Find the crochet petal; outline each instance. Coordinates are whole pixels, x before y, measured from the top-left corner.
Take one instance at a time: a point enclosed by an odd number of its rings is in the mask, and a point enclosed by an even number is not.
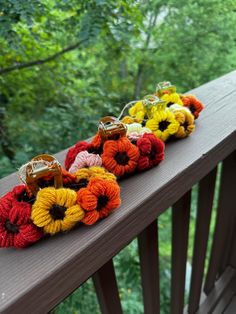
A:
[[[97,197],[87,188],[81,188],[77,193],[77,198],[79,203],[84,210],[89,211],[95,210],[97,206]]]
[[[76,223],[80,221],[84,218],[85,214],[84,212],[79,205],[74,205],[66,210],[64,219],[61,222],[61,227],[62,231],[67,231],[73,228],[76,224]]]
[[[88,225],[92,225],[97,222],[97,221],[99,218],[99,212],[95,210],[94,211],[88,212],[86,214],[82,221],[83,223]]]
[[[107,140],[104,145],[103,148],[103,153],[112,157],[113,156],[116,154],[117,150],[117,141],[111,140]]]

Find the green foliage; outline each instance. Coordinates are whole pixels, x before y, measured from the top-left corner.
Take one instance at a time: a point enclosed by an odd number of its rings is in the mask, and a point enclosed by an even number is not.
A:
[[[35,154],[46,151],[54,153],[95,132],[98,118],[106,114],[117,114],[122,106],[130,100],[153,91],[157,81],[168,79],[184,90],[190,89],[234,68],[236,64],[235,51],[235,13],[232,8],[233,0],[195,1],[130,1],[107,1],[103,0],[83,1],[60,1],[56,0],[30,1],[0,0],[0,41],[1,47],[0,66],[0,111],[5,111],[0,116],[0,177],[12,171]],[[2,73],[3,68],[22,67]],[[9,166],[5,167],[7,157]],[[37,62],[29,67],[30,62]]]
[[[235,32],[236,19],[235,0],[191,0],[187,1],[181,0],[118,0],[64,1],[54,0],[0,0],[0,43],[1,47],[0,62],[0,177],[6,176],[35,155],[44,152],[55,153],[95,133],[98,119],[105,115],[117,115],[125,103],[153,91],[158,81],[169,80],[176,84],[181,92],[188,90],[234,69],[236,65]],[[115,258],[118,279],[122,303],[126,313],[143,313],[136,240]],[[169,298],[171,214],[169,209],[159,220],[160,235],[161,297],[163,313],[168,313]],[[59,313],[99,313],[98,307],[92,283],[90,280],[55,310]],[[191,261],[196,209],[197,186],[193,191],[193,206],[191,215],[189,261]]]

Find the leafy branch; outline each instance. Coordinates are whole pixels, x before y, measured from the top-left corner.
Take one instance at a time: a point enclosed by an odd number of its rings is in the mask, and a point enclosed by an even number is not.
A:
[[[76,49],[81,46],[81,45],[89,39],[86,38],[74,44],[69,46],[54,54],[48,57],[41,59],[30,61],[29,62],[17,63],[8,67],[3,68],[1,69],[0,67],[0,75],[8,73],[13,71],[31,67],[38,65],[40,65],[51,61],[66,53]]]

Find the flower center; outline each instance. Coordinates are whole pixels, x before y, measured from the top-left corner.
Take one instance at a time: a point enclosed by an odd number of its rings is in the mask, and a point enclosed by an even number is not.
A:
[[[189,109],[191,112],[192,114],[193,112],[193,115],[196,110],[195,106],[191,104],[189,107]]]
[[[164,131],[166,130],[170,123],[171,122],[169,122],[165,120],[163,122],[162,120],[159,124],[159,130],[163,132]]]
[[[89,181],[86,179],[80,179],[78,182],[78,187],[79,189],[85,187],[87,187]]]
[[[166,106],[169,107],[174,104],[173,102],[169,102],[169,104],[168,102]]]
[[[28,196],[26,191],[24,191],[24,192],[20,194],[17,198],[18,201],[21,202],[26,202],[31,204],[34,203],[35,199],[35,197],[33,196],[30,197]]]
[[[122,165],[126,165],[128,162],[130,158],[129,157],[126,152],[119,152],[115,155],[115,159],[118,164]]]
[[[183,126],[186,131],[189,125],[187,122],[184,122],[182,126]]]
[[[14,233],[18,233],[19,231],[18,225],[11,223],[10,220],[6,220],[5,225],[6,230],[9,232]]]
[[[106,196],[99,196],[97,202],[97,206],[96,210],[99,211],[104,207],[107,205],[109,198]]]
[[[57,205],[59,204],[54,204],[51,208],[49,212],[51,216],[54,220],[63,220],[63,219],[65,216],[65,212],[67,208],[63,206]]]
[[[88,184],[88,180],[86,179],[82,179],[77,182],[68,183],[64,185],[64,187],[72,189],[76,191],[77,191],[81,188],[86,187]]]
[[[153,151],[151,151],[149,155],[149,159],[152,160],[154,160],[156,157],[156,153]]]

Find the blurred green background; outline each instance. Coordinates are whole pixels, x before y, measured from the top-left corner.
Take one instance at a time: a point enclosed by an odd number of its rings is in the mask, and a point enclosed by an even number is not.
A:
[[[98,119],[102,116],[111,114],[116,115],[127,102],[153,92],[158,81],[169,80],[177,86],[180,92],[189,90],[234,69],[236,65],[236,0],[168,0],[164,1],[152,0],[123,1],[103,0],[82,1],[78,0],[27,0],[0,0],[0,173],[0,177],[6,176],[35,155],[43,152],[55,153],[95,133]],[[115,258],[121,298],[125,313],[143,313],[136,242],[135,241]],[[60,313],[99,313],[98,307],[92,284],[88,282],[54,311]],[[169,293],[169,275],[168,265],[170,257],[170,211],[160,219],[161,240],[162,306],[163,313],[168,313]],[[192,218],[194,221],[194,202],[196,203],[197,186],[194,193]],[[192,221],[190,234],[194,232]]]

